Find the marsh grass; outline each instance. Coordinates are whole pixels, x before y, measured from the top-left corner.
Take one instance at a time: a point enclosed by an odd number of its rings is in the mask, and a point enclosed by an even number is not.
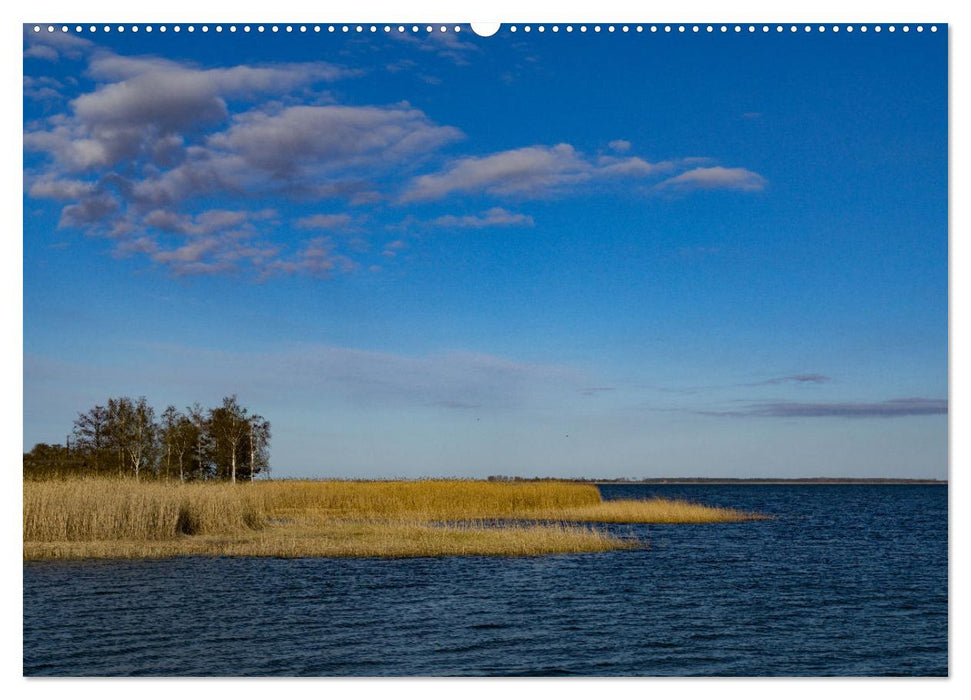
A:
[[[386,482],[334,481],[279,481],[248,484],[147,482],[104,478],[24,482],[23,534],[25,559],[97,558],[149,558],[188,555],[298,557],[317,556],[354,557],[396,557],[456,554],[515,555],[602,551],[640,546],[637,542],[618,538],[589,525],[595,523],[693,523],[749,520],[760,516],[733,510],[660,499],[603,502],[596,486],[563,482],[402,481]]]
[[[25,558],[29,560],[95,558],[159,558],[177,556],[297,557],[403,557],[461,555],[519,556],[562,553],[595,552],[637,547],[639,543],[620,540],[594,529],[563,525],[543,525],[501,528],[377,523],[351,523],[335,521],[322,528],[304,526],[269,526],[261,530],[226,536],[201,535],[176,539],[143,541],[119,540],[84,542],[24,542]]]
[[[595,486],[560,482],[501,483],[465,480],[422,480],[418,481],[322,481],[318,482],[302,481],[257,482],[250,497],[264,511],[281,515],[310,513],[326,518],[386,520],[423,522],[457,520],[473,518],[517,518],[529,513],[595,505],[601,502],[599,491]]]
[[[728,508],[709,506],[682,500],[652,498],[640,500],[618,500],[604,501],[599,503],[551,511],[548,516],[564,521],[611,523],[695,524],[739,522],[768,519],[765,515]]]
[[[25,541],[158,540],[180,536],[239,532],[261,526],[265,516],[245,491],[226,484],[181,484],[161,482],[141,482],[125,479],[78,479],[59,481],[24,482],[23,533]]]

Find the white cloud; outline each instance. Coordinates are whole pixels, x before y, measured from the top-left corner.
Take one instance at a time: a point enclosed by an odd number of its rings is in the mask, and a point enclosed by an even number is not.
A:
[[[276,274],[292,275],[297,274],[304,274],[314,277],[329,277],[335,272],[350,272],[357,269],[358,265],[348,257],[335,252],[333,242],[325,237],[317,237],[306,242],[303,248],[294,259],[284,259],[280,258],[269,261],[264,268],[260,279],[264,280]]]
[[[297,175],[302,168],[330,172],[365,167],[382,167],[439,147],[462,137],[461,132],[453,127],[435,125],[419,110],[408,107],[356,107],[327,105],[289,107],[274,115],[255,109],[235,117],[229,129],[210,137],[207,144],[214,149],[238,156],[249,166],[282,177]]]
[[[59,200],[77,200],[93,194],[97,189],[96,183],[72,179],[60,179],[54,176],[46,175],[35,180],[28,186],[28,194],[32,197]]]
[[[333,94],[320,92],[322,84],[362,74],[360,70],[319,62],[207,67],[159,57],[119,55],[69,33],[43,32],[26,36],[27,57],[86,59],[85,76],[96,85],[68,102],[50,102],[64,109],[25,126],[24,148],[48,157],[29,156],[25,179],[29,196],[63,202],[59,225],[110,240],[114,256],[141,255],[176,275],[207,274],[249,270],[260,280],[275,274],[325,275],[357,269],[359,264],[344,255],[365,255],[373,250],[359,235],[344,236],[336,243],[323,237],[276,244],[274,230],[354,233],[353,224],[366,220],[369,214],[349,207],[379,207],[390,200],[402,204],[442,199],[454,195],[531,198],[565,194],[583,187],[611,187],[628,180],[660,177],[692,168],[660,184],[663,189],[682,190],[706,188],[761,189],[765,180],[748,170],[707,167],[712,163],[686,159],[654,163],[629,153],[632,144],[620,139],[609,142],[610,153],[588,156],[566,143],[515,148],[485,155],[454,158],[416,176],[440,148],[464,138],[458,127],[439,124],[412,105],[336,105]],[[433,226],[474,229],[503,226],[534,226],[533,217],[488,204],[468,213],[444,215],[425,223]],[[413,41],[416,46],[459,62],[479,51],[476,43],[449,34]],[[80,84],[74,77],[24,76],[25,96],[62,99]],[[320,204],[321,213],[295,218],[254,207],[253,202],[267,199]],[[393,257],[404,245],[394,241],[372,253]],[[218,195],[219,206],[199,211],[201,201]],[[410,212],[404,222],[418,221]]]
[[[553,147],[533,146],[505,151],[482,157],[470,157],[459,159],[438,173],[420,176],[412,180],[401,197],[402,202],[438,199],[453,193],[471,193],[484,192],[496,195],[516,195],[536,196],[564,186],[578,183],[590,178],[590,166],[570,144],[559,144]]]
[[[56,61],[63,57],[74,61],[81,58],[95,46],[91,41],[67,32],[56,31],[52,32],[46,31],[47,26],[43,26],[39,32],[33,32],[33,25],[27,25],[24,29],[24,38],[26,46],[23,53],[24,58],[33,58],[51,61]]]
[[[697,168],[688,171],[666,180],[657,185],[658,190],[681,191],[723,189],[745,191],[763,191],[768,181],[759,174],[743,168],[727,168],[719,166]]]
[[[614,176],[633,177],[647,177],[673,168],[673,162],[651,163],[639,157],[626,157],[602,156],[594,162],[586,157],[569,144],[562,143],[551,147],[539,145],[499,152],[488,156],[463,158],[455,161],[439,172],[416,177],[406,187],[399,199],[403,203],[441,199],[452,194],[485,194],[497,196],[536,197],[548,196],[592,180]]]
[[[285,94],[297,88],[339,79],[355,72],[325,63],[283,64],[270,67],[237,66],[229,68],[201,69],[169,60],[152,57],[126,57],[102,50],[93,54],[88,67],[89,76],[104,82],[93,91],[80,95],[70,103],[71,115],[48,129],[35,129],[24,135],[27,149],[48,152],[63,168],[80,171],[92,168],[107,167],[151,149],[157,140],[171,134],[188,132],[229,119],[226,98]]]
[[[300,218],[296,222],[297,228],[314,229],[332,229],[349,225],[352,219],[350,215],[346,214],[316,214]]]
[[[495,207],[479,215],[465,215],[461,216],[447,215],[433,219],[430,223],[437,226],[455,228],[481,228],[499,226],[534,226],[534,221],[532,217],[524,214],[510,212],[500,207]]]

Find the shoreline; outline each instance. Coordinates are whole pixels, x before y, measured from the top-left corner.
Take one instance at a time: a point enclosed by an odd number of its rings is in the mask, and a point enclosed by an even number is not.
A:
[[[614,479],[571,479],[565,480],[575,483],[587,483],[597,485],[788,485],[926,485],[949,486],[949,480],[925,479],[863,478],[717,478],[682,478],[657,478],[636,480]]]
[[[25,561],[51,559],[145,559],[187,555],[281,557],[409,557],[454,555],[525,556],[635,549],[648,543],[607,532],[604,525],[621,523],[666,524],[707,524],[748,522],[772,516],[674,499],[655,498],[603,500],[596,485],[558,482],[491,483],[482,481],[366,482],[260,481],[240,484],[218,483],[141,482],[121,479],[82,479],[24,483],[23,554]]]

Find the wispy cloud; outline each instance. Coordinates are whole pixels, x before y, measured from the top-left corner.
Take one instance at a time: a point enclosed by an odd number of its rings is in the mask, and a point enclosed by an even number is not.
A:
[[[300,218],[295,222],[297,227],[307,229],[333,229],[347,226],[351,223],[352,217],[347,214],[341,213],[339,214],[316,214]]]
[[[485,194],[497,196],[514,196],[524,198],[543,197],[560,192],[596,178],[648,176],[671,169],[672,163],[651,163],[639,157],[627,157],[603,156],[595,160],[589,159],[570,144],[562,143],[552,146],[538,145],[503,151],[484,156],[466,157],[454,161],[438,172],[415,177],[406,187],[398,201],[407,202],[437,200],[452,194]]]
[[[96,46],[93,42],[68,32],[50,32],[44,31],[34,32],[32,26],[24,26],[24,37],[26,45],[24,52],[25,58],[34,58],[49,61],[57,61],[63,58],[70,60],[77,60],[81,58]]]
[[[615,387],[605,386],[595,386],[591,387],[584,387],[580,389],[581,395],[591,397],[601,395],[601,394],[615,391]]]
[[[823,384],[832,382],[832,378],[821,374],[813,373],[807,373],[805,374],[796,374],[771,378],[763,381],[744,385],[745,386],[762,386],[788,384],[806,385],[807,384]]]
[[[430,33],[423,32],[417,35],[407,32],[391,32],[391,38],[421,51],[430,52],[458,66],[469,65],[474,56],[481,53],[481,48],[471,41],[466,39],[459,33],[450,31],[444,32],[435,31]]]
[[[656,186],[657,190],[666,191],[685,192],[697,190],[736,190],[748,192],[760,191],[765,188],[767,181],[763,176],[744,168],[727,168],[719,166],[695,168],[663,181]]]
[[[232,392],[277,402],[284,396],[287,403],[319,407],[322,402],[337,402],[375,408],[394,407],[479,408],[493,410],[514,409],[546,400],[549,396],[568,397],[584,384],[584,376],[576,369],[564,365],[523,362],[514,358],[469,351],[457,351],[412,355],[328,345],[305,344],[270,353],[234,352],[165,344],[149,344],[139,347],[146,363],[151,363],[153,377],[171,388],[187,387],[187,394],[220,396]],[[99,377],[99,386],[127,386],[145,378],[127,367],[109,365],[67,365],[34,355],[25,358],[25,372],[49,387],[63,383],[66,377]]]
[[[841,418],[885,418],[948,414],[948,403],[946,399],[908,398],[899,398],[880,402],[794,402],[788,401],[757,403],[750,404],[741,409],[720,411],[695,411],[699,414],[710,416],[739,417],[810,418],[836,417]]]
[[[476,229],[490,227],[513,226],[533,226],[535,222],[531,216],[520,213],[510,212],[500,207],[495,207],[479,215],[446,215],[433,219],[430,223],[435,226],[450,228],[469,228]]]

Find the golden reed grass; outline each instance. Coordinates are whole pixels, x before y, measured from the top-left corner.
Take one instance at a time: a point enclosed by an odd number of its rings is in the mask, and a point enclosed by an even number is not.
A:
[[[449,554],[512,555],[600,551],[639,546],[579,523],[690,523],[738,521],[760,517],[738,511],[669,500],[602,501],[596,486],[561,482],[403,481],[383,482],[325,481],[274,481],[249,484],[152,482],[96,478],[24,483],[24,559],[104,557],[144,558],[189,555],[255,556],[429,556]],[[527,521],[555,521],[532,524]]]

